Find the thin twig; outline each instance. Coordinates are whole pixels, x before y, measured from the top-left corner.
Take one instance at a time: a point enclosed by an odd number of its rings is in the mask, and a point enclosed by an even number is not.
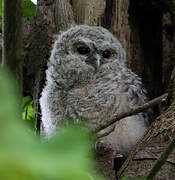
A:
[[[172,141],[170,143],[166,149],[162,154],[161,156],[156,163],[148,175],[147,178],[148,179],[152,180],[156,175],[160,169],[164,164],[166,161],[168,157],[171,153],[175,147],[175,136]]]
[[[141,112],[143,112],[150,108],[151,108],[159,104],[167,99],[168,93],[166,93],[146,103],[142,106],[140,106],[137,108],[127,112],[123,113],[122,113],[118,115],[114,118],[107,122],[103,124],[99,127],[94,130],[95,133],[97,133],[102,130],[113,124],[118,121],[129,116],[137,114]]]
[[[99,139],[100,138],[108,135],[115,130],[115,125],[111,125],[113,126],[110,126],[107,128],[101,131],[96,134],[96,138]]]

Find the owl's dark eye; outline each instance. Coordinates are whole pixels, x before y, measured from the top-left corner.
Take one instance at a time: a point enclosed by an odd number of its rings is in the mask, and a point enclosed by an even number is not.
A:
[[[81,46],[77,48],[78,53],[82,55],[86,55],[90,53],[90,48],[85,46]]]
[[[103,50],[102,56],[105,58],[110,58],[112,53],[111,52],[110,50],[105,50],[104,52]]]

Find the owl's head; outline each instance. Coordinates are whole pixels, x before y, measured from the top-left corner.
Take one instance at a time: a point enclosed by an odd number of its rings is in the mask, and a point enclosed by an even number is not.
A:
[[[103,65],[108,63],[119,62],[119,64],[124,64],[126,59],[125,56],[125,52],[120,42],[107,30],[101,27],[95,26],[91,27],[86,25],[78,25],[80,26],[75,26],[62,33],[58,38],[55,43],[53,52],[52,53],[51,58],[50,60],[58,63],[58,64],[63,62],[60,61],[65,61],[66,64],[70,60],[74,59],[76,63],[80,63],[78,61],[82,62],[91,67],[96,71]],[[60,57],[64,57],[62,58],[60,60]]]

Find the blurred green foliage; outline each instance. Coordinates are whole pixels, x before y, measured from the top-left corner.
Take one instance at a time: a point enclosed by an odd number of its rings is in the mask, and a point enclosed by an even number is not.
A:
[[[34,136],[33,134],[28,132],[25,123],[21,120],[21,116],[19,110],[18,101],[14,84],[11,77],[7,72],[0,71],[0,125],[0,179],[5,180],[20,180],[18,179],[27,180],[96,180],[100,179],[93,171],[93,163],[91,159],[92,155],[90,150],[92,146],[90,141],[89,134],[84,131],[81,127],[74,126],[70,126],[60,131],[58,135],[54,138],[48,142],[41,142],[38,136]]]
[[[0,0],[0,28],[2,25],[2,0]]]
[[[123,178],[120,180],[145,180],[147,179],[139,178],[133,178],[135,179],[131,178]]]

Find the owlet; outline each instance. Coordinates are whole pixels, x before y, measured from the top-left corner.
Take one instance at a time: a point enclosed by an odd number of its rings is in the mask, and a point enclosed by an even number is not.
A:
[[[142,87],[141,79],[130,69],[126,67],[126,58],[125,51],[118,39],[112,35],[109,31],[101,27],[92,27],[85,25],[81,25],[72,27],[58,36],[54,44],[46,73],[46,84],[42,92],[40,101],[42,116],[42,123],[44,131],[47,137],[51,137],[65,120],[74,120],[85,124],[90,127],[94,127],[103,122],[109,121],[119,114],[130,110],[144,104],[147,100],[144,89]],[[115,130],[102,139],[111,144],[116,151],[122,154],[127,155],[140,138],[143,136],[147,129],[148,123],[148,115],[145,113],[139,113],[139,114],[128,117],[121,120],[115,124]]]

